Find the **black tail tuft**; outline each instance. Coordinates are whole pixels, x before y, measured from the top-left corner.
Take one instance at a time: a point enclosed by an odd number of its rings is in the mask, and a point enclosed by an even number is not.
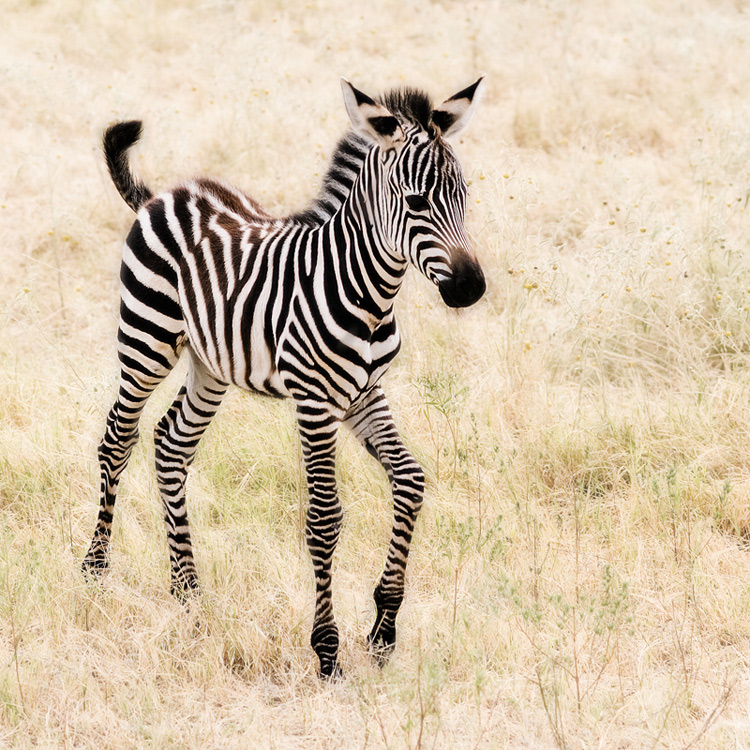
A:
[[[154,196],[147,186],[134,176],[130,167],[127,152],[140,138],[142,133],[142,122],[135,120],[116,123],[107,128],[103,138],[103,148],[110,176],[123,199],[136,213],[142,205]]]

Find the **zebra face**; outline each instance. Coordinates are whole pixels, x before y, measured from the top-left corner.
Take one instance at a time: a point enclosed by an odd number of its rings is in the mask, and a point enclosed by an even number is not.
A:
[[[401,249],[406,260],[437,286],[444,301],[450,307],[464,307],[472,305],[482,297],[486,288],[485,278],[464,227],[467,188],[460,165],[449,144],[438,135],[434,137],[419,132],[412,138],[408,138],[394,166],[396,187],[390,199],[397,204],[391,214],[398,223],[394,229],[397,247]]]
[[[467,189],[459,161],[446,139],[458,134],[466,127],[477,104],[481,78],[476,83],[454,95],[434,109],[425,93],[412,89],[393,90],[378,103],[341,79],[345,103],[354,130],[378,147],[372,155],[373,161],[380,164],[383,171],[374,198],[381,207],[382,228],[390,246],[407,262],[413,265],[438,288],[445,303],[454,308],[470,306],[482,297],[486,288],[485,278],[466,233],[464,225]]]

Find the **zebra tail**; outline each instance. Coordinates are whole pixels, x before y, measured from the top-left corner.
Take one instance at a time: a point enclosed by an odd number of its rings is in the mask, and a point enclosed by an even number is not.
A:
[[[133,120],[116,123],[108,127],[103,138],[103,148],[108,169],[115,186],[126,203],[130,206],[133,211],[137,212],[142,205],[153,197],[153,193],[131,170],[127,152],[140,138],[142,133],[142,121]]]

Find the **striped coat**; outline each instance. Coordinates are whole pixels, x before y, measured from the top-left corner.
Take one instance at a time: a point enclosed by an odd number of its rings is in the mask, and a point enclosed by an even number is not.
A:
[[[311,641],[324,676],[339,675],[337,629],[333,615],[330,568],[343,516],[334,477],[336,434],[343,423],[386,468],[394,493],[394,527],[384,570],[375,592],[377,615],[368,640],[375,655],[383,659],[395,645],[395,619],[403,597],[406,560],[424,485],[423,473],[401,442],[379,382],[401,345],[392,304],[410,264],[438,286],[445,303],[456,308],[472,304],[484,293],[485,281],[463,227],[466,190],[459,163],[445,139],[461,130],[473,113],[479,81],[434,109],[426,95],[411,89],[395,91],[376,102],[343,80],[344,100],[353,128],[339,143],[319,196],[306,211],[281,219],[269,215],[249,195],[213,179],[197,179],[155,196],[131,171],[127,151],[140,138],[140,122],[117,123],[105,133],[104,150],[114,183],[137,217],[124,245],[121,274],[121,309],[118,342],[120,386],[99,451],[101,475],[100,509],[92,542],[83,564],[86,573],[101,573],[107,566],[113,511],[119,479],[138,437],[138,424],[145,402],[186,349],[191,361],[184,387],[155,429],[157,477],[165,513],[174,592],[181,596],[198,587],[185,501],[185,478],[198,444],[229,385],[295,401],[310,498],[305,531],[316,578],[316,611]]]

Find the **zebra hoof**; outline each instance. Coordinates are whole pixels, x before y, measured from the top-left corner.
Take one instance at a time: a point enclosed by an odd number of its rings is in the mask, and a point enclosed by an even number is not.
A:
[[[378,666],[383,667],[389,660],[395,648],[396,636],[395,626],[386,628],[381,625],[381,628],[374,627],[372,632],[368,635],[367,640],[368,651]]]
[[[321,662],[320,673],[320,677],[323,681],[330,682],[338,682],[344,679],[344,675],[338,661],[325,660]]]
[[[172,578],[170,589],[171,594],[182,604],[189,605],[190,601],[196,596],[200,594],[200,588],[198,580],[195,576],[188,577]]]
[[[84,577],[87,581],[99,583],[102,579],[109,566],[109,562],[108,557],[102,553],[100,554],[88,554],[83,560],[81,564],[81,570]]]

